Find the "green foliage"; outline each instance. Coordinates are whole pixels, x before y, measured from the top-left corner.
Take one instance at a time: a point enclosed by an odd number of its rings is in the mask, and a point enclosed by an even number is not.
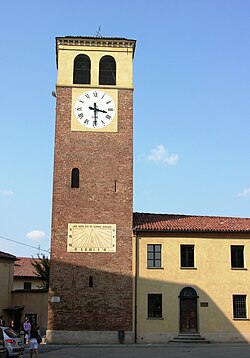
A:
[[[49,284],[50,266],[50,261],[48,257],[47,257],[43,254],[38,254],[38,260],[32,257],[32,259],[31,263],[35,270],[34,272],[36,275],[37,276],[41,278],[43,282],[42,283],[39,287],[38,285],[39,288],[47,289],[49,288]]]

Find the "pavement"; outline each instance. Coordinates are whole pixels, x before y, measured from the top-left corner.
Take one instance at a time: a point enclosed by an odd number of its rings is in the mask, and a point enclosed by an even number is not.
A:
[[[39,357],[43,358],[109,358],[172,358],[250,358],[250,345],[246,343],[233,343],[229,344],[184,344],[149,345],[133,344],[128,345],[124,344],[118,345],[58,345],[48,344],[39,346]],[[26,358],[29,357],[29,350],[27,347],[22,358]]]

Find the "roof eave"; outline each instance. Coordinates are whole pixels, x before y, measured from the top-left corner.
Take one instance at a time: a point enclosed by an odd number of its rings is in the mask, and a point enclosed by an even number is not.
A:
[[[123,38],[117,37],[101,37],[89,36],[91,37],[85,36],[68,36],[62,37],[64,36],[60,36],[55,38],[56,40],[56,63],[58,68],[58,43],[61,39],[61,41],[65,40],[72,41],[72,40],[77,41],[85,41],[83,40],[92,41],[99,41],[100,43],[106,41],[118,42],[125,41],[128,43],[133,44],[133,59],[134,57],[135,50],[136,44],[136,40],[132,39]]]
[[[217,230],[191,229],[149,229],[137,228],[133,228],[133,232],[135,233],[142,232],[147,232],[154,233],[152,232],[159,233],[159,232],[166,233],[186,233],[184,232],[193,233],[215,233],[213,234],[226,233],[235,234],[237,233],[250,234],[250,230]]]

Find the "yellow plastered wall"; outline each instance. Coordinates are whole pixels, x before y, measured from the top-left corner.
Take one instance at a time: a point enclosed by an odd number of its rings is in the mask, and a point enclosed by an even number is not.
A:
[[[13,287],[13,280],[14,266],[14,262],[9,260],[4,260],[0,262],[0,270],[1,274],[0,275],[0,285],[1,289],[0,300],[0,315],[4,314],[3,315],[6,320],[6,312],[2,310],[4,309],[11,305],[11,291]]]
[[[73,74],[74,60],[77,55],[82,54],[89,56],[91,63],[91,84],[83,87],[97,87],[99,80],[99,62],[102,57],[106,55],[113,56],[116,62],[116,86],[101,86],[106,87],[133,88],[133,84],[132,63],[133,52],[132,48],[97,47],[81,46],[58,45],[58,80],[57,85],[68,86],[73,86]],[[76,85],[74,84],[75,87],[84,85]]]
[[[137,272],[137,323],[138,337],[145,341],[155,338],[156,334],[170,336],[179,332],[180,307],[179,296],[181,290],[186,287],[191,287],[195,289],[198,295],[197,309],[198,313],[198,332],[206,334],[217,333],[217,337],[224,336],[223,340],[228,340],[225,338],[229,333],[237,338],[244,337],[249,340],[250,326],[249,320],[233,320],[233,294],[247,295],[247,304],[248,318],[250,317],[249,306],[250,284],[250,240],[246,238],[238,238],[236,234],[235,238],[203,237],[143,237],[137,238],[138,265]],[[148,293],[162,293],[162,319],[147,319],[147,297]],[[162,268],[147,268],[147,244],[162,244]],[[192,270],[181,268],[180,259],[180,244],[194,244],[195,266]],[[231,269],[231,245],[244,245],[244,269]],[[200,307],[201,302],[207,302],[209,307]]]
[[[43,282],[41,279],[31,278],[33,277],[28,278],[14,277],[13,286],[13,290],[23,290],[24,288],[24,283],[26,282],[30,282],[31,284],[31,289],[39,289]]]

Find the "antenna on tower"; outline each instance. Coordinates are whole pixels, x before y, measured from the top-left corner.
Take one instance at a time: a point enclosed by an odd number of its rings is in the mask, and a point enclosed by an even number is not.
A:
[[[102,37],[101,32],[101,24],[100,26],[99,24],[98,29],[96,33],[96,37]]]

